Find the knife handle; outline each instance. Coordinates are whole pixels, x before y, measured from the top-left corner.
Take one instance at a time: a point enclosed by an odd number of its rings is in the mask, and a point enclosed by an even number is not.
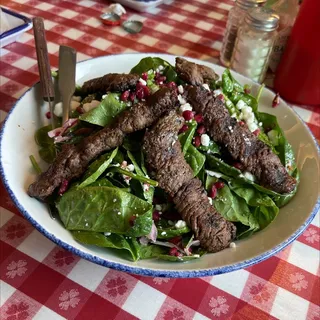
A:
[[[33,26],[34,34],[36,49],[38,63],[38,67],[40,76],[40,81],[42,88],[42,94],[45,101],[54,101],[54,88],[51,75],[50,63],[48,53],[43,19],[40,17],[34,17],[33,20]]]

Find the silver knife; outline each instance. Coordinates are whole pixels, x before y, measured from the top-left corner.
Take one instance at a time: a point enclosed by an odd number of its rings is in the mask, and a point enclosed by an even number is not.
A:
[[[63,124],[69,119],[70,107],[70,102],[73,95],[75,91],[76,61],[76,50],[70,47],[66,46],[60,46],[59,51],[59,90],[62,98],[63,110]]]

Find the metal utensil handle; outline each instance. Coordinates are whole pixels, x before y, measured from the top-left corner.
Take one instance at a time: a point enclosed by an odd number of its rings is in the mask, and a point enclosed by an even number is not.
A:
[[[62,97],[63,107],[63,123],[69,119],[70,103],[71,98],[74,93],[75,89],[76,64],[76,50],[70,47],[64,46],[60,46],[59,51],[59,90]]]
[[[48,53],[43,19],[40,17],[35,17],[33,20],[33,26],[34,34],[36,49],[38,63],[38,67],[40,76],[40,80],[42,88],[42,94],[45,101],[54,101],[54,88],[51,75],[50,63]]]

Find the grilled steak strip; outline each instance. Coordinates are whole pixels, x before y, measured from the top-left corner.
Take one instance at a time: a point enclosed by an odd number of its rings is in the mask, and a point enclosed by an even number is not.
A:
[[[78,145],[64,145],[62,150],[57,156],[53,164],[51,164],[47,171],[38,176],[37,181],[30,185],[28,190],[28,194],[33,197],[43,200],[53,193],[56,188],[60,186],[63,181],[79,177],[84,173],[90,162],[103,152],[110,150],[122,144],[125,135],[145,128],[149,126],[154,122],[164,113],[169,110],[174,108],[177,102],[176,92],[166,88],[162,88],[153,95],[148,98],[147,101],[136,104],[132,108],[121,113],[112,125],[105,128],[93,135],[86,138]]]
[[[205,83],[207,83],[218,78],[217,74],[210,68],[206,66],[196,64],[192,62],[190,62],[182,58],[177,57],[176,60],[176,70],[180,78],[188,83],[192,84],[193,85],[201,85]]]
[[[178,132],[184,122],[183,118],[179,116],[172,110],[168,115],[160,119],[152,129],[146,132],[144,140],[143,149],[146,155],[146,161],[154,178],[158,181],[160,187],[162,188],[172,197],[178,211],[182,217],[193,231],[196,237],[200,242],[201,246],[209,252],[216,252],[226,248],[235,237],[236,233],[236,227],[230,222],[225,220],[214,208],[210,203],[201,182],[198,178],[193,178],[193,173],[191,168],[185,160],[181,149],[181,145],[178,139]]]
[[[98,92],[105,93],[108,91],[124,91],[135,87],[140,77],[136,74],[122,74],[110,73],[112,74],[107,74],[102,77],[96,78],[85,82],[82,87],[82,91],[86,94],[89,94]]]
[[[216,143],[220,144],[235,161],[242,163],[244,170],[248,171],[254,175],[262,186],[279,193],[288,193],[294,190],[296,184],[296,180],[288,174],[285,168],[282,164],[278,156],[274,154],[268,146],[257,138],[254,134],[250,132],[247,126],[241,126],[236,119],[231,117],[223,102],[219,99],[215,98],[212,93],[199,87],[190,87],[185,90],[188,102],[192,105],[195,111],[202,114],[204,119],[204,124],[210,136]]]

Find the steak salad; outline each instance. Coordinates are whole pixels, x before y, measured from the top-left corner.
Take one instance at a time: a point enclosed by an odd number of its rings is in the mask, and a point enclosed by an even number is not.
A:
[[[234,241],[246,237],[268,226],[277,216],[280,207],[285,205],[296,193],[299,181],[299,175],[292,149],[279,125],[275,116],[259,112],[258,103],[262,88],[257,97],[250,95],[250,88],[239,84],[227,68],[220,78],[212,69],[177,57],[175,67],[160,58],[143,58],[128,74],[109,74],[88,81],[78,88],[71,102],[72,116],[66,123],[61,123],[61,106],[55,105],[55,114],[60,120],[60,126],[52,131],[50,126],[41,127],[35,134],[40,156],[50,167],[43,173],[32,155],[32,164],[39,174],[37,180],[28,187],[28,194],[46,203],[78,242],[88,245],[117,249],[120,256],[133,260],[155,258],[181,262],[199,258],[204,254],[217,252],[235,245]]]

